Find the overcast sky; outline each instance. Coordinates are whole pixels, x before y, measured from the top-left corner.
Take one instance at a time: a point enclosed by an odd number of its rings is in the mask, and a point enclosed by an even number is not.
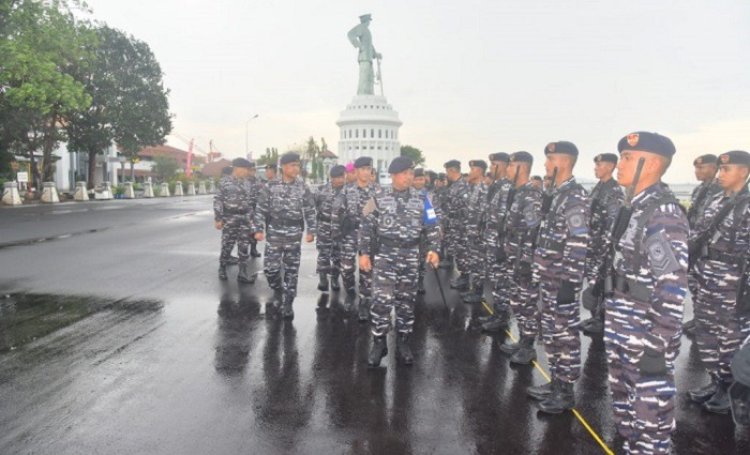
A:
[[[538,158],[534,171],[540,173],[544,144],[556,140],[572,140],[582,153],[576,175],[593,179],[591,160],[599,152],[613,152],[620,137],[634,130],[656,131],[671,137],[679,150],[666,181],[683,182],[692,180],[692,158],[703,153],[719,153],[733,149],[750,149],[750,0],[631,1],[622,2],[538,0],[534,1],[354,0],[257,1],[253,0],[87,0],[94,17],[149,43],[163,67],[176,132],[168,143],[187,150],[182,138],[195,138],[201,148],[207,151],[209,138],[226,157],[244,156],[246,119],[260,115],[249,123],[249,149],[257,154],[272,145],[282,151],[313,136],[324,137],[335,153],[339,135],[335,120],[356,92],[358,72],[356,52],[345,36],[361,14],[371,13],[374,45],[383,55],[384,92],[402,119],[401,142],[424,150],[430,167],[437,169],[448,159],[486,158],[489,152],[527,150]]]

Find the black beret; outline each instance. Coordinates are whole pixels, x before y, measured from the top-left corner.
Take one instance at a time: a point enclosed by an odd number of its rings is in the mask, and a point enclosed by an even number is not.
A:
[[[594,159],[594,163],[605,162],[609,162],[615,164],[619,163],[618,162],[618,157],[616,154],[612,153],[604,153],[597,155]]]
[[[345,176],[344,175],[346,170],[344,165],[336,165],[332,167],[331,166],[329,173],[332,178]]]
[[[300,161],[300,155],[295,152],[288,152],[284,154],[283,154],[280,159],[280,164],[283,165]]]
[[[634,132],[622,138],[618,144],[618,150],[621,154],[625,150],[645,151],[667,157],[671,157],[675,154],[676,150],[674,145],[670,139],[657,133],[643,132]]]
[[[277,164],[273,163],[272,164],[268,164],[266,167],[266,169],[269,169],[275,171],[277,170]]]
[[[232,165],[233,167],[246,168],[251,168],[255,166],[251,163],[251,162],[244,158],[236,158],[232,161]]]
[[[437,179],[438,175],[436,172],[429,170],[424,172],[426,173],[425,174],[430,177],[431,180],[433,181]]]
[[[454,168],[460,171],[461,167],[461,165],[460,161],[456,160],[449,160],[444,164],[444,168],[446,169],[450,168]]]
[[[492,162],[497,161],[501,161],[509,164],[510,158],[509,154],[502,152],[498,152],[489,155],[489,160]]]
[[[358,158],[357,158],[354,163],[354,167],[356,168],[360,168],[368,166],[372,166],[373,161],[371,157],[363,156]]]
[[[696,158],[693,163],[694,166],[705,164],[716,164],[718,159],[716,155],[712,154],[705,154]]]
[[[469,166],[472,167],[478,167],[483,169],[483,171],[486,171],[487,167],[487,163],[483,160],[472,160],[470,161],[469,162]]]
[[[423,177],[425,173],[423,168],[416,168],[414,171],[414,176],[417,177]]]
[[[741,165],[750,166],[750,153],[743,151],[737,150],[724,153],[719,156],[717,163],[718,165],[731,164],[736,164]]]
[[[227,166],[222,169],[222,175],[230,175],[232,172],[232,168],[231,166]]]
[[[746,386],[750,387],[750,343],[748,343],[738,351],[735,354],[731,362],[731,369],[734,380]]]
[[[409,158],[405,156],[398,156],[391,162],[388,168],[388,172],[391,174],[394,174],[402,172],[406,170],[414,167],[413,161]]]
[[[565,154],[577,157],[579,152],[576,146],[572,142],[566,141],[560,141],[549,143],[545,148],[545,155],[552,153]]]
[[[446,178],[446,174],[444,173],[438,173],[437,176],[439,180],[445,180]]]
[[[512,162],[522,162],[533,163],[533,158],[531,154],[527,152],[523,151],[519,151],[512,154],[511,153],[510,160]]]

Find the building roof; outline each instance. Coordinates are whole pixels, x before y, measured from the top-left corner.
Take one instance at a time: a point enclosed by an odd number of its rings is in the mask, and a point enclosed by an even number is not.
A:
[[[165,144],[161,145],[144,147],[138,154],[141,158],[152,158],[156,156],[169,156],[175,159],[184,166],[187,162],[188,152]],[[205,163],[207,159],[203,155],[193,152],[192,165]]]
[[[217,161],[214,161],[203,166],[203,167],[200,171],[202,175],[207,176],[219,178],[222,174],[222,170],[226,167],[231,167],[233,162],[223,158]]]

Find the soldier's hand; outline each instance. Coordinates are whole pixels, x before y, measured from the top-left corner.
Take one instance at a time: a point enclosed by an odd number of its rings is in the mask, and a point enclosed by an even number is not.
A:
[[[437,253],[433,251],[429,251],[426,256],[426,262],[430,264],[433,268],[437,269],[438,268],[440,259],[438,253]]]
[[[359,259],[359,268],[364,271],[369,272],[372,268],[370,257],[369,255],[361,255]]]
[[[315,237],[314,234],[307,233],[306,238],[305,238],[307,243],[309,243],[313,242]]]
[[[219,230],[223,229],[223,221],[215,221],[215,227],[218,231]]]
[[[264,239],[265,237],[263,232],[256,232],[254,236],[255,240],[260,241],[264,241]]]

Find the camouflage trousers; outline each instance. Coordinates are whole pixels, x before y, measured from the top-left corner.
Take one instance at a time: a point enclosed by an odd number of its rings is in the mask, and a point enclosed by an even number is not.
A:
[[[465,242],[466,252],[465,271],[469,273],[469,277],[470,285],[473,289],[477,289],[483,287],[486,274],[486,245],[478,232],[474,231],[470,228],[465,231],[469,233],[466,237]]]
[[[575,326],[579,321],[580,309],[578,300],[571,303],[561,304],[557,302],[557,297],[560,286],[560,281],[550,276],[541,275],[539,281],[541,300],[541,331],[550,371],[554,377],[566,382],[574,382],[580,377],[581,361],[581,346],[579,330]]]
[[[539,308],[538,304],[539,296],[539,288],[538,281],[534,281],[530,275],[523,277],[513,274],[514,259],[509,258],[502,265],[502,273],[508,280],[508,288],[503,292],[507,295],[501,297],[501,308],[507,308],[508,302],[516,321],[520,336],[535,337],[539,332]]]
[[[452,258],[455,258],[457,241],[460,236],[458,232],[457,233],[459,227],[458,222],[453,220],[446,220],[443,225],[444,236],[442,242],[443,248],[446,255]]]
[[[373,266],[373,297],[371,311],[372,332],[374,336],[384,336],[391,328],[391,313],[395,306],[396,318],[396,330],[400,333],[408,334],[412,332],[414,320],[414,308],[417,292],[418,267],[419,263],[418,252],[416,248],[404,249],[389,247],[383,247],[379,253],[375,255]]]
[[[697,344],[701,360],[709,375],[726,382],[730,382],[734,379],[729,364],[744,340],[750,333],[750,320],[744,316],[736,315],[736,295],[738,284],[738,273],[730,273],[716,262],[712,261],[707,261],[699,264],[697,276],[697,293],[693,295],[694,311],[696,323],[695,340]]]
[[[316,240],[317,258],[316,274],[329,274],[338,273],[341,269],[341,252],[339,242],[332,239],[331,227],[330,223],[319,222]]]
[[[220,265],[226,265],[229,259],[235,244],[237,243],[239,259],[240,262],[246,262],[249,257],[248,249],[251,235],[252,235],[248,216],[242,215],[226,215],[223,221],[221,244]]]
[[[356,289],[356,284],[355,271],[358,271],[359,277],[359,294],[361,298],[370,298],[372,294],[372,271],[366,272],[358,269],[358,231],[345,235],[341,244],[341,255],[340,259],[341,269],[344,287],[347,291]]]
[[[287,239],[275,239],[269,236],[266,242],[264,258],[264,273],[267,279],[269,286],[273,289],[283,288],[284,295],[292,299],[296,297],[301,253],[301,238],[295,241]]]
[[[467,234],[463,228],[461,228],[453,231],[451,243],[456,266],[459,271],[464,274],[471,274],[470,255],[471,257],[471,244],[468,238]]]
[[[511,269],[512,265],[507,258],[501,262],[497,261],[496,253],[497,247],[490,243],[485,243],[485,282],[490,283],[492,291],[492,303],[494,312],[508,312],[510,309],[510,299],[512,283]]]

